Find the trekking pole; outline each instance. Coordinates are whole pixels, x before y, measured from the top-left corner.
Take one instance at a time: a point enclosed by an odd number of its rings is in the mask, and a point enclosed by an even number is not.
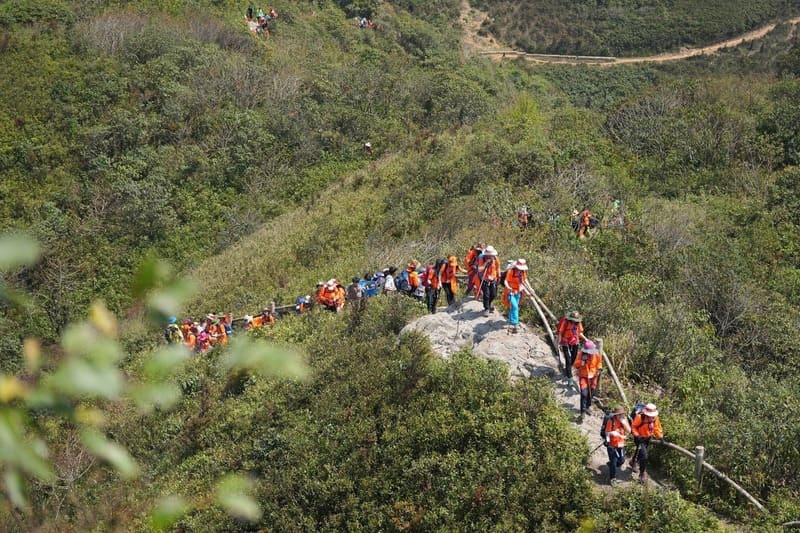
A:
[[[591,456],[592,455],[599,449],[604,446],[606,446],[606,442],[602,442],[592,450],[589,455]]]

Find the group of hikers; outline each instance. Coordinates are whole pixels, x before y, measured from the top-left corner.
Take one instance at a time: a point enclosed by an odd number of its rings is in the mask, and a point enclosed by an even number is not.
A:
[[[572,211],[572,216],[570,222],[572,228],[578,238],[583,239],[589,237],[595,228],[623,228],[625,225],[621,201],[609,193],[606,198],[605,216],[599,217],[596,215],[587,207],[580,211],[576,209]],[[515,225],[522,231],[526,231],[535,220],[533,211],[526,204],[517,209]],[[558,218],[557,214],[554,218]]]
[[[623,406],[618,406],[605,416],[602,423],[600,434],[608,453],[609,480],[612,486],[617,484],[617,470],[625,464],[625,445],[628,437],[632,435],[635,448],[635,452],[631,459],[631,471],[639,473],[640,481],[647,482],[647,449],[651,438],[663,439],[663,431],[656,406],[651,403],[637,405],[629,417]],[[574,386],[573,371],[577,372],[580,395],[579,404],[580,413],[579,422],[583,422],[585,414],[590,412],[593,398],[602,372],[602,355],[596,344],[584,335],[583,316],[575,309],[560,319],[557,326],[557,343],[560,351],[564,358],[564,377],[569,387]]]
[[[333,312],[341,312],[347,303],[361,307],[368,298],[381,294],[393,295],[398,294],[406,295],[424,303],[430,313],[436,313],[441,293],[444,292],[448,307],[455,302],[458,292],[460,274],[466,274],[467,284],[465,294],[481,301],[485,317],[495,311],[494,303],[502,284],[502,301],[509,310],[508,322],[512,333],[518,332],[520,300],[527,287],[527,263],[525,259],[509,260],[505,268],[501,268],[497,250],[493,246],[482,243],[475,243],[465,256],[465,267],[461,266],[457,257],[453,255],[424,264],[414,259],[402,270],[394,266],[358,277],[352,278],[352,282],[346,287],[337,279],[317,283],[316,304]]]
[[[495,301],[502,285],[502,302],[508,310],[509,331],[517,334],[519,326],[519,309],[522,298],[529,290],[527,275],[528,265],[526,259],[509,260],[502,269],[498,251],[492,246],[479,241],[467,250],[463,268],[454,254],[425,264],[411,260],[401,272],[393,266],[352,278],[350,285],[345,286],[336,278],[318,282],[313,298],[310,294],[298,297],[293,306],[294,314],[302,314],[315,306],[338,313],[348,305],[355,309],[363,309],[368,299],[380,295],[404,295],[425,303],[429,313],[436,313],[440,295],[443,290],[448,306],[454,304],[459,291],[459,277],[466,275],[466,289],[464,295],[481,301],[484,316],[489,317],[495,310]],[[651,438],[664,438],[656,407],[652,404],[638,405],[629,417],[622,406],[617,407],[602,420],[601,435],[608,450],[610,483],[615,485],[617,470],[624,465],[626,440],[632,435],[636,450],[631,461],[632,471],[638,470],[641,482],[647,479],[647,447]],[[579,422],[583,423],[585,415],[590,412],[603,367],[600,350],[595,343],[584,335],[583,317],[576,309],[559,319],[556,329],[556,342],[564,360],[563,377],[570,388],[576,384],[572,374],[577,373],[580,413]],[[180,325],[175,317],[171,317],[164,334],[168,343],[184,344],[193,353],[203,353],[216,346],[224,346],[237,329],[252,330],[276,324],[275,308],[264,307],[260,314],[235,320],[232,313],[209,313],[200,321],[185,318]]]
[[[278,14],[274,8],[270,8],[268,12],[263,11],[260,7],[256,8],[251,4],[248,8],[245,16],[245,20],[248,28],[251,33],[258,36],[269,37],[269,23],[278,18]]]

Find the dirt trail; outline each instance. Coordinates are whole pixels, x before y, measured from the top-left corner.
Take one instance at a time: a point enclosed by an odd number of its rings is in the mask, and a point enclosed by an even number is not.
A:
[[[714,54],[722,49],[735,47],[744,43],[760,39],[772,31],[780,24],[789,24],[794,27],[800,22],[800,16],[777,23],[772,23],[733,38],[721,42],[700,47],[684,48],[676,52],[668,52],[656,55],[625,58],[566,55],[532,54],[511,49],[492,38],[480,36],[477,32],[488,17],[488,13],[480,11],[471,7],[468,0],[462,0],[461,6],[462,12],[461,20],[464,28],[462,41],[465,49],[480,54],[488,55],[495,60],[523,57],[532,62],[570,64],[585,64],[603,66],[640,63],[656,63],[680,60],[697,56]]]

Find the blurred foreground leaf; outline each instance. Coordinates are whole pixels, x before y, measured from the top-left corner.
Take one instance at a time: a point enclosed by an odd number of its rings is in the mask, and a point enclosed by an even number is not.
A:
[[[222,479],[218,484],[216,493],[217,501],[222,506],[232,515],[250,521],[257,521],[261,516],[261,511],[257,503],[249,494],[252,489],[252,482],[243,476],[231,474]]]
[[[24,480],[17,469],[9,468],[4,475],[4,481],[7,493],[13,505],[21,509],[28,509],[28,502],[25,495]]]
[[[151,528],[157,531],[162,531],[172,527],[174,523],[184,515],[190,508],[188,504],[183,498],[176,496],[169,496],[161,499],[156,507],[151,513],[150,522]]]
[[[14,234],[0,237],[0,271],[8,271],[18,267],[35,263],[40,254],[40,247],[37,242],[23,235]]]
[[[264,376],[274,376],[294,378],[305,378],[308,374],[308,368],[299,353],[288,348],[270,345],[262,341],[255,340],[246,336],[234,337],[231,342],[223,360],[223,364],[226,370],[239,369],[249,369],[257,372]]]
[[[133,459],[123,447],[106,439],[104,436],[94,429],[85,429],[81,431],[81,440],[90,452],[99,458],[109,463],[117,470],[121,477],[128,479],[134,478],[139,475],[139,470],[138,466]]]
[[[52,481],[55,476],[51,466],[46,460],[40,446],[32,445],[29,439],[25,438],[23,432],[25,425],[24,418],[18,410],[0,410],[0,464],[8,464],[16,467],[44,481]]]

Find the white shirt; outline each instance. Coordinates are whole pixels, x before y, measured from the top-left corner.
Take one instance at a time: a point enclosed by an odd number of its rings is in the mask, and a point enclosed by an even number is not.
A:
[[[397,290],[395,285],[393,276],[391,274],[387,274],[384,279],[384,281],[383,288],[384,292],[392,292]]]

